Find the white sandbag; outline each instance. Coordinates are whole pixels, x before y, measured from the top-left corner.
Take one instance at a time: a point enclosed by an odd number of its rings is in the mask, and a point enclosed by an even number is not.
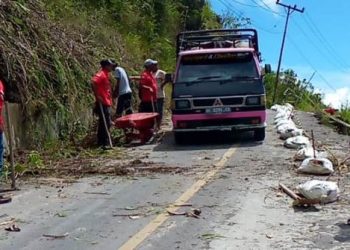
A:
[[[297,189],[305,198],[310,199],[320,200],[320,202],[324,203],[328,203],[333,202],[337,200],[339,196],[339,189],[337,185],[338,184],[334,182],[324,181],[312,180],[298,186]]]
[[[292,121],[291,123],[285,124],[283,124],[278,127],[277,128],[277,133],[279,134],[286,133],[288,131],[292,130],[297,129],[295,124]]]
[[[275,119],[274,122],[275,125],[282,121],[287,120],[291,120],[287,118],[289,117],[280,117],[282,118]]]
[[[276,111],[282,110],[280,109],[284,106],[276,104],[272,106],[271,109],[271,110]]]
[[[311,147],[304,147],[300,149],[299,149],[297,153],[295,154],[294,159],[300,161],[302,161],[308,158],[310,158],[314,157],[314,152],[313,148]],[[316,153],[316,157],[320,156],[319,155],[317,151],[315,153]]]
[[[274,119],[276,120],[282,118],[286,118],[290,117],[290,113],[288,112],[279,112],[275,117]]]
[[[288,119],[283,119],[281,120],[277,123],[276,123],[275,127],[277,128],[282,125],[286,124],[290,124],[294,125],[295,124],[292,120]]]
[[[325,151],[321,151],[323,152],[318,152],[318,154],[317,158],[327,158],[328,159],[329,158],[329,154]]]
[[[294,111],[294,106],[288,103],[287,102],[284,106],[288,108],[288,109],[292,111],[293,109]]]
[[[280,137],[280,139],[285,140],[292,137],[301,136],[303,135],[303,130],[301,129],[295,128],[291,129],[293,128],[286,130],[281,132]]]
[[[298,169],[298,172],[306,173],[311,174],[317,174],[321,175],[326,174],[330,174],[334,172],[333,165],[331,161],[325,158],[317,158],[311,157],[313,158],[308,158],[303,161],[301,165]]]
[[[285,141],[284,146],[287,148],[294,149],[298,149],[304,147],[308,147],[310,146],[310,142],[309,139],[303,136],[298,136],[289,138]]]

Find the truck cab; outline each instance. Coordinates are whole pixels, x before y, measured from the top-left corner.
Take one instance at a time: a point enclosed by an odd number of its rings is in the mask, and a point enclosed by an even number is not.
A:
[[[175,140],[179,143],[191,133],[205,131],[253,131],[256,140],[263,141],[265,137],[266,117],[266,108],[265,104],[266,96],[263,80],[263,74],[260,64],[260,54],[258,44],[258,38],[256,30],[250,29],[237,29],[233,30],[210,30],[179,33],[177,41],[177,66],[173,81],[172,108],[172,118]],[[270,70],[268,65],[266,71]]]

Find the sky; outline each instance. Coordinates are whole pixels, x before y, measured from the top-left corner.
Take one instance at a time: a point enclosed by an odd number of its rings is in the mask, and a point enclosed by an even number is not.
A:
[[[292,69],[297,73],[299,78],[309,80],[315,71],[316,73],[311,81],[317,91],[324,94],[324,103],[338,108],[343,104],[350,100],[350,33],[348,29],[348,24],[350,27],[350,0],[339,0],[335,2],[332,0],[280,0],[281,3],[294,6],[295,4],[300,9],[305,8],[304,13],[295,12],[291,14],[287,34],[285,47],[282,62],[282,69]],[[276,71],[286,18],[286,10],[282,6],[276,5],[276,0],[210,0],[212,6],[217,14],[228,13],[238,16],[247,17],[251,19],[251,26],[247,26],[258,29],[260,48],[264,62],[271,64]]]

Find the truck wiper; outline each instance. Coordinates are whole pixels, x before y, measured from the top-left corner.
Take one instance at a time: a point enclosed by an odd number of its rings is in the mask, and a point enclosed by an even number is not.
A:
[[[220,78],[224,77],[220,75],[213,75],[215,76],[210,76],[200,77],[196,78],[196,81],[203,80],[207,80],[219,78]]]
[[[259,80],[259,78],[258,77],[246,76],[232,76],[232,77],[228,79],[222,80],[220,84],[224,84],[232,82],[232,80]]]
[[[204,82],[215,81],[228,80],[231,78],[224,78],[221,76],[208,76],[206,77],[200,77],[190,81],[176,82],[176,84],[186,84],[188,86]]]
[[[242,79],[245,80],[246,79],[257,80],[260,78],[253,76],[232,76],[231,79],[240,79],[238,80]]]

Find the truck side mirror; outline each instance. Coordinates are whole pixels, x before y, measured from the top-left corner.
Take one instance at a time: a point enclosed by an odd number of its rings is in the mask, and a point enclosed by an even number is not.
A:
[[[165,83],[173,83],[173,74],[171,73],[167,73],[165,76]]]
[[[265,64],[264,73],[267,74],[271,73],[272,72],[271,65],[269,64]]]

